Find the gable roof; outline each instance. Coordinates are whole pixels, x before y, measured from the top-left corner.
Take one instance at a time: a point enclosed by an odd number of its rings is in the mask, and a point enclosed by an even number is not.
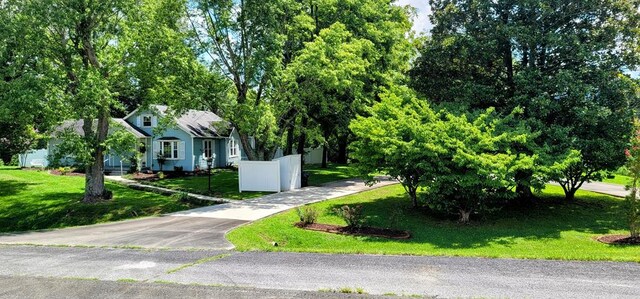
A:
[[[128,131],[138,138],[150,137],[150,135],[136,127],[131,125],[123,119],[117,118],[112,118],[112,122],[113,121],[121,125]]]
[[[185,113],[175,118],[176,124],[182,129],[193,137],[208,138],[228,137],[231,133],[231,129],[217,127],[213,124],[218,123],[224,126],[228,123],[214,113],[209,111],[195,110],[187,110]],[[169,109],[169,107],[164,105],[151,105],[150,107],[158,111],[162,116],[166,116]]]

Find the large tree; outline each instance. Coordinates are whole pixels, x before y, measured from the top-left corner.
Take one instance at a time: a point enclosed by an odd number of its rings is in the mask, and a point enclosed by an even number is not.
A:
[[[39,37],[44,34],[42,27],[33,25],[39,21],[31,12],[23,0],[8,0],[0,2],[0,68],[0,128],[0,159],[8,164],[12,157],[34,147],[42,137],[42,133],[48,130],[52,125],[58,110],[59,102],[55,96],[57,89],[50,78],[38,76],[48,68],[44,50],[46,46]]]
[[[211,71],[223,74],[231,81],[233,89],[233,99],[222,114],[238,132],[245,153],[250,160],[270,159],[276,148],[277,125],[273,109],[267,94],[273,79],[277,77],[280,70],[286,30],[297,10],[295,1],[282,0],[272,1],[240,0],[242,1],[222,0],[207,1],[201,0],[188,3],[189,20],[195,33],[196,44],[203,52],[205,64],[209,65]],[[254,143],[251,142],[250,137],[254,137]]]
[[[308,140],[307,135],[321,127],[324,143],[331,133],[340,133],[340,140],[349,137],[347,123],[357,112],[352,103],[359,102],[370,102],[375,96],[375,91],[381,86],[396,81],[407,68],[411,48],[406,36],[411,27],[409,19],[409,9],[393,5],[392,1],[382,0],[352,1],[320,0],[297,1],[293,0],[282,0],[265,2],[249,0],[241,1],[221,0],[215,1],[194,1],[188,6],[189,18],[196,36],[196,44],[202,52],[203,62],[210,67],[211,72],[225,75],[230,83],[232,100],[225,100],[224,109],[219,110],[238,132],[248,158],[254,160],[270,159],[278,146],[284,145],[285,153],[291,153],[296,142],[298,154],[303,152]],[[308,47],[316,47],[326,41],[318,40],[321,31],[330,28],[337,23],[341,24],[353,39],[371,42],[375,51],[369,51],[368,56],[359,58],[367,62],[366,75],[353,80],[349,73],[336,70],[353,58],[334,55],[330,59],[312,67],[316,71],[313,75],[305,67],[298,57],[309,53]],[[335,75],[347,75],[338,79],[346,82],[351,80],[356,89],[361,87],[366,94],[346,90],[338,91],[327,81],[321,82],[315,79]],[[314,85],[315,92],[313,97],[308,97],[309,92],[292,86]],[[334,43],[329,51],[338,52],[344,50]],[[326,107],[341,107],[328,114]],[[341,146],[342,157],[346,152],[346,143]],[[335,119],[347,119],[338,123]]]
[[[57,97],[62,99],[64,105],[61,109],[64,118],[82,121],[81,134],[76,138],[66,138],[64,142],[76,144],[59,147],[77,149],[76,161],[84,167],[86,173],[84,202],[94,202],[110,197],[105,189],[103,169],[105,153],[108,147],[109,126],[113,111],[121,111],[124,107],[119,100],[132,89],[150,90],[158,80],[157,69],[163,69],[170,60],[166,52],[171,48],[166,45],[185,43],[182,36],[174,35],[179,17],[178,11],[184,5],[182,1],[166,0],[148,0],[144,1],[128,0],[60,0],[32,1],[24,0],[21,4],[35,22],[30,25],[42,29],[42,34],[28,37],[39,41],[43,49],[41,58],[48,67],[39,71],[38,76],[49,79],[61,92]]]
[[[288,83],[286,87],[293,97],[299,98],[301,103],[297,107],[299,112],[303,112],[304,116],[317,124],[320,130],[323,143],[323,155],[322,166],[326,168],[328,139],[341,128],[346,128],[356,113],[354,107],[355,101],[363,99],[364,81],[371,63],[368,58],[375,53],[374,46],[369,40],[352,38],[353,36],[342,23],[335,23],[331,27],[321,30],[318,37],[312,42],[307,43],[288,67],[285,72]]]
[[[518,173],[519,192],[524,196],[530,195],[529,186],[542,183],[546,177],[554,179],[565,185],[566,196],[570,199],[583,182],[600,178],[603,170],[612,170],[624,164],[623,149],[631,131],[632,104],[637,94],[632,92],[634,84],[623,71],[627,69],[635,69],[640,57],[637,50],[640,38],[638,34],[640,1],[608,0],[561,1],[521,0],[480,1],[462,0],[431,0],[433,29],[431,36],[425,43],[412,71],[412,85],[434,103],[462,113],[494,106],[500,113],[507,114],[519,107],[525,109],[521,120],[540,134],[534,141],[518,150],[524,153],[537,153],[545,164]],[[543,171],[558,165],[566,165],[563,171]],[[579,152],[579,159],[575,160],[574,150]],[[555,175],[545,177],[549,172]]]
[[[363,108],[377,101],[377,93],[392,84],[403,82],[405,72],[408,68],[413,49],[411,43],[411,8],[396,6],[393,1],[379,0],[353,1],[318,0],[308,2],[308,8],[304,10],[304,17],[308,19],[310,24],[308,35],[312,37],[293,59],[294,63],[287,67],[287,73],[296,73],[294,85],[306,87],[290,90],[301,104],[298,109],[300,119],[297,123],[311,123],[310,129],[319,128],[321,142],[324,146],[325,158],[328,150],[332,148],[336,163],[347,163],[347,147],[353,136],[348,124],[357,115],[364,112]],[[355,50],[354,43],[346,39],[344,45],[328,47],[324,56],[308,55],[313,51],[317,51],[319,44],[326,43],[319,34],[325,30],[331,30],[337,24],[341,24],[349,34],[349,40],[369,42],[371,46],[357,58],[363,61],[354,63],[354,56],[345,56],[345,49]],[[298,147],[300,152],[306,135],[303,130],[298,137]],[[356,77],[352,72],[345,72],[345,67],[361,69]],[[337,81],[324,81],[320,78],[336,77]],[[344,86],[339,90],[334,82],[338,82]],[[290,130],[297,122],[290,122]],[[311,57],[322,57],[325,59],[315,59]]]

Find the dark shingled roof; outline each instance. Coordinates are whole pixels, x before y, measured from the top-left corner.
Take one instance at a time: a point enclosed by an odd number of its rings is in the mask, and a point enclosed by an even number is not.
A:
[[[207,138],[226,137],[230,136],[230,130],[227,122],[213,112],[197,110],[189,110],[184,113],[175,119],[178,126],[185,130],[195,137]],[[167,114],[168,107],[163,105],[152,105],[151,107],[156,109],[162,116]],[[214,124],[223,125],[218,127]]]

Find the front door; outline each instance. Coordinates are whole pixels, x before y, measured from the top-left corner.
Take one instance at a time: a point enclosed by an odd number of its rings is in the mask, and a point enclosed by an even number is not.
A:
[[[139,143],[144,144],[144,152],[141,152],[140,163],[141,164],[137,166],[140,169],[151,166],[149,164],[148,156],[151,149],[148,141],[145,137],[145,139],[141,139]],[[140,149],[141,148],[137,149],[140,150]]]

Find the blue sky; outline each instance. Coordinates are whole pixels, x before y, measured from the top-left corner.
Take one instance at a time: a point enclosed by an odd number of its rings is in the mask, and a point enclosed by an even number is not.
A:
[[[429,5],[428,0],[398,0],[395,4],[403,6],[406,5],[410,5],[417,9],[417,16],[414,20],[414,24],[413,29],[418,33],[425,31],[431,30],[431,24],[429,19],[430,9]]]
[[[417,33],[427,33],[432,27],[429,18],[430,13],[431,13],[429,5],[428,0],[399,0],[395,3],[402,6],[406,5],[410,5],[417,9],[417,15],[414,20],[413,30]],[[632,77],[636,78],[640,77],[640,71],[631,71],[630,73]]]

